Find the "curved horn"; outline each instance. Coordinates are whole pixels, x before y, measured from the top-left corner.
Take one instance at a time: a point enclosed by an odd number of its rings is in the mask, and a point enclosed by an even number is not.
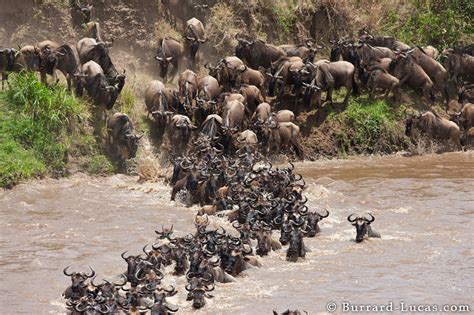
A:
[[[95,276],[95,272],[91,266],[89,266],[90,270],[91,270],[91,274],[89,275],[85,274],[85,275],[87,278],[91,278]]]
[[[126,251],[122,253],[121,256],[124,260],[126,260],[132,256],[130,255],[127,257],[123,256],[129,251]]]
[[[327,208],[325,208],[326,214],[324,215],[320,215],[321,218],[327,218],[328,217],[330,213]]]
[[[351,216],[356,215],[354,214],[355,213],[351,214],[347,217],[348,221],[352,223],[353,222],[357,219],[356,218],[351,220]]]
[[[367,214],[370,215],[371,219],[372,220],[368,220],[368,222],[369,224],[375,221],[375,217],[370,213]]]
[[[63,271],[64,275],[68,276],[72,276],[74,273],[75,272],[71,273],[67,273],[68,268],[70,268],[70,266],[67,266]]]

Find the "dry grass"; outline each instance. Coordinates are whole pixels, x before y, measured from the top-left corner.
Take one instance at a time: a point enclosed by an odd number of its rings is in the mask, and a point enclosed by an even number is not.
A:
[[[238,33],[242,31],[241,24],[232,7],[224,3],[218,3],[211,10],[211,15],[206,27],[209,40],[214,46],[216,52],[222,55],[227,55],[232,53],[233,49],[237,44],[237,42],[234,37]]]
[[[180,32],[172,27],[169,23],[163,20],[159,20],[159,21],[155,23],[155,34],[157,38],[165,38],[169,37],[173,38],[177,40],[181,40],[182,36]]]

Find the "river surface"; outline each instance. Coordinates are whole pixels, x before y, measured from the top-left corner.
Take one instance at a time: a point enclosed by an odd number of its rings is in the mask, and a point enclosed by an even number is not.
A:
[[[395,309],[403,302],[405,306],[419,304],[469,304],[472,312],[474,307],[474,152],[415,157],[389,156],[303,163],[297,166],[309,185],[306,192],[311,210],[323,211],[326,207],[332,214],[320,224],[322,233],[315,238],[304,240],[310,250],[305,259],[295,263],[285,262],[285,251],[276,252],[262,259],[263,267],[250,269],[233,284],[217,284],[213,296],[202,311],[193,311],[185,300],[184,279],[166,276],[164,282],[177,285],[179,293],[170,300],[181,306],[180,313],[207,314],[271,314],[272,310],[300,309],[312,314],[326,313],[326,304],[333,300],[341,313],[341,303],[362,304],[368,303],[385,304],[393,301]],[[49,179],[22,184],[9,191],[0,191],[0,314],[31,314],[66,313],[61,294],[71,281],[61,273],[64,266],[71,265],[74,270],[86,270],[90,264],[102,278],[114,279],[127,268],[119,254],[126,250],[137,255],[143,246],[155,240],[155,229],[172,224],[178,236],[193,230],[193,216],[197,208],[187,208],[169,201],[170,189],[161,183],[138,184],[135,178],[118,175],[105,178],[92,178],[82,175],[75,175],[67,179]],[[354,242],[355,230],[346,220],[352,212],[361,213],[371,212],[376,219],[372,226],[382,235],[381,239],[371,239],[358,244]]]

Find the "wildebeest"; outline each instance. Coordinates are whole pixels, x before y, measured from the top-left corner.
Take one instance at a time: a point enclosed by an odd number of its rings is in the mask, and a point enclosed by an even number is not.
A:
[[[375,46],[375,47],[365,43],[360,43],[358,44],[354,44],[352,52],[349,57],[348,61],[349,61],[358,67],[372,63],[374,61],[379,60],[383,58],[389,58],[393,59],[395,57],[395,53],[389,48],[385,47],[379,47]]]
[[[257,86],[244,84],[242,85],[241,85],[238,91],[241,95],[245,97],[245,104],[248,106],[246,107],[248,114],[253,113],[257,106],[262,103],[265,102],[265,98],[260,90]]]
[[[474,103],[468,103],[463,106],[463,107],[461,111],[455,115],[455,119],[454,119],[458,124],[461,130],[467,131],[468,130],[473,127],[474,127]]]
[[[270,117],[271,111],[271,107],[269,103],[263,102],[257,106],[252,116],[251,121],[255,123],[257,122],[259,123],[263,123],[267,122]]]
[[[114,85],[118,84],[118,93],[120,93],[125,83],[125,69],[122,74],[118,72],[112,62],[104,43],[98,43],[95,39],[91,38],[83,38],[76,44],[76,48],[78,52],[79,56],[80,63],[83,64],[87,62],[92,60],[96,62],[102,68],[107,80],[110,85]]]
[[[192,100],[196,97],[198,90],[198,79],[197,74],[192,71],[188,69],[181,73],[179,77],[178,83],[179,89],[179,101],[182,106],[178,110],[181,114],[185,114],[191,117],[193,108],[192,104]]]
[[[455,146],[458,149],[460,145],[460,136],[461,134],[459,126],[455,123],[439,116],[433,112],[428,111],[424,113],[416,115],[409,115],[406,121],[405,135],[409,137],[413,137],[413,129],[418,130],[420,133],[439,141],[448,143]]]
[[[314,237],[317,233],[320,233],[320,229],[318,223],[323,219],[328,217],[329,216],[329,212],[326,208],[326,214],[322,215],[316,212],[309,212],[306,217],[306,223],[303,229],[302,229],[306,236],[310,237]]]
[[[197,190],[200,177],[200,171],[197,167],[192,165],[186,166],[182,164],[181,167],[188,173],[184,177],[178,180],[173,187],[171,195],[171,201],[174,201],[177,193],[185,188],[191,195],[195,195]]]
[[[257,135],[252,131],[247,129],[239,133],[235,139],[236,141],[236,147],[255,147],[258,143]]]
[[[462,134],[460,140],[461,145],[466,148],[474,148],[474,127],[473,127],[468,130],[465,130]]]
[[[264,41],[237,34],[235,38],[237,39],[239,43],[235,51],[235,55],[246,62],[250,67],[254,69],[258,69],[259,67],[270,68],[273,62],[284,56],[285,56],[285,52],[280,48],[270,44],[266,44]]]
[[[354,218],[351,218],[355,215],[353,214],[349,215],[347,219],[352,225],[356,227],[356,242],[362,242],[363,240],[366,236],[368,237],[379,238],[381,237],[379,233],[378,233],[372,229],[371,225],[375,220],[374,216],[369,213],[371,219],[368,219],[364,217],[358,216]]]
[[[474,56],[467,54],[463,50],[459,49],[448,49],[443,52],[443,54],[447,55],[448,59],[446,64],[446,68],[455,84],[458,85],[460,76],[466,81],[471,84],[474,83]]]
[[[205,43],[207,40],[205,34],[205,30],[203,25],[201,21],[194,17],[186,21],[186,27],[184,33],[184,37],[186,40],[186,44],[185,49],[189,58],[191,62],[191,66],[194,68],[196,65],[196,57],[200,44]]]
[[[227,102],[223,110],[222,119],[223,117],[223,127],[231,129],[237,127],[243,130],[243,126],[245,115],[245,107],[243,103],[237,100],[234,100]]]
[[[291,231],[290,233],[289,240],[289,247],[287,251],[286,258],[286,260],[291,262],[295,262],[297,261],[299,257],[304,258],[306,253],[305,244],[304,246],[303,238],[303,234],[299,229],[299,228],[295,226]]]
[[[64,268],[63,272],[65,276],[71,277],[72,285],[67,288],[63,294],[65,298],[73,300],[78,300],[84,295],[87,285],[85,282],[88,278],[94,278],[95,272],[90,266],[91,274],[88,274],[80,272],[74,272],[70,273],[68,272],[69,266]]]
[[[265,82],[265,78],[263,74],[259,71],[246,66],[245,67],[240,74],[239,79],[238,77],[239,84],[244,84],[253,85],[261,89],[264,87]]]
[[[178,155],[185,154],[191,135],[192,130],[196,130],[198,128],[193,125],[190,119],[186,116],[177,114],[172,117],[171,119],[169,131],[169,140],[172,147],[172,151]]]
[[[399,100],[400,94],[400,83],[399,79],[395,77],[390,74],[384,69],[380,67],[372,67],[367,71],[369,72],[368,77],[367,87],[369,91],[369,96],[370,98],[376,89],[380,89],[385,92],[384,97],[387,97],[391,90],[395,98]]]
[[[172,93],[165,86],[161,81],[157,80],[152,80],[148,85],[145,91],[145,104],[148,111],[148,115],[151,114],[157,123],[160,130],[163,131],[166,124],[167,118],[167,113],[172,113],[175,103],[175,99]]]
[[[304,66],[303,60],[299,57],[293,56],[295,57],[287,57],[281,58],[272,64],[271,72],[267,72],[268,80],[268,92],[269,96],[274,96],[277,89],[282,93],[284,92],[284,85],[295,85],[301,83],[296,80],[296,76],[299,72]]]
[[[0,50],[0,70],[2,74],[2,91],[4,88],[4,80],[6,80],[9,72],[13,71],[14,69],[16,54],[17,53],[15,49],[9,48],[5,48]]]
[[[439,50],[434,47],[430,45],[422,47],[422,49],[426,55],[427,55],[432,58],[436,60],[438,58],[439,54]]]
[[[66,79],[68,90],[70,90],[74,82],[76,89],[76,93],[79,84],[80,66],[78,58],[75,52],[71,46],[67,44],[61,45],[51,41],[44,41],[37,44],[38,49],[42,52],[42,60],[43,68],[40,70],[41,74],[41,79],[43,83],[46,83],[46,74],[52,75],[54,81],[56,81],[56,75],[55,71],[57,70],[61,71]]]
[[[317,49],[321,49],[325,47],[321,45],[319,45],[313,46],[312,40],[308,39],[306,39],[303,44],[295,45],[283,45],[277,46],[280,48],[285,52],[286,56],[290,57],[295,56],[299,57],[305,62],[313,62],[316,55],[316,53]]]
[[[464,105],[465,104],[470,103],[474,103],[474,84],[470,84],[462,87],[459,89],[458,102]]]
[[[104,43],[107,48],[109,48],[113,45],[114,39],[112,38],[111,37],[110,41],[106,41],[106,38],[99,23],[94,21],[95,22],[91,22],[87,23],[86,27],[85,36],[83,37],[93,38],[99,43]]]
[[[369,34],[365,34],[360,37],[361,41],[365,41],[364,42],[374,46],[378,46],[387,47],[394,51],[398,50],[399,51],[405,51],[410,49],[411,47],[408,45],[392,37],[383,37],[379,36],[375,37]]]
[[[91,60],[82,65],[81,70],[81,83],[78,83],[85,88],[90,96],[94,101],[97,105],[104,106],[107,110],[111,110],[119,94],[120,84],[112,85],[109,84],[103,71],[99,64]],[[82,89],[78,87],[79,94],[82,94]]]
[[[417,64],[421,66],[425,73],[429,76],[432,81],[434,85],[442,94],[444,98],[446,106],[449,101],[448,87],[447,86],[448,73],[444,67],[434,59],[428,55],[428,53],[422,48],[419,47],[407,52],[412,55]]]
[[[278,112],[274,113],[272,113],[272,115],[276,121],[281,123],[284,122],[294,122],[295,118],[295,114],[290,110],[279,110]]]
[[[172,69],[170,73],[171,81],[179,71],[179,64],[183,57],[184,48],[182,43],[172,38],[163,38],[159,40],[158,47],[155,58],[160,64],[160,76],[166,83],[168,79],[168,70],[170,64],[172,65]]]
[[[40,50],[36,47],[32,45],[24,45],[20,50],[15,57],[14,67],[13,72],[19,72],[23,70],[34,71],[40,71],[43,66]]]
[[[118,112],[108,118],[106,123],[107,127],[108,134],[107,141],[110,148],[115,154],[119,159],[124,160],[129,159],[135,157],[138,147],[138,143],[142,136],[139,136],[135,134],[133,125],[128,116],[128,115]]]
[[[280,314],[278,312],[274,311],[273,310],[273,315],[301,315],[302,313],[298,310],[293,310],[287,309],[287,310]],[[305,314],[309,314],[305,311],[304,312]]]
[[[410,87],[415,90],[421,90],[426,98],[434,99],[433,88],[433,82],[420,65],[416,63],[411,54],[403,53],[399,53],[392,61],[390,65],[389,72],[394,76],[399,79],[401,87],[406,83]]]
[[[81,4],[80,1],[76,0],[70,0],[69,2],[70,12],[72,23],[74,28],[78,28],[88,23],[91,19],[92,5],[88,4]]]
[[[262,139],[262,143],[268,152],[272,152],[273,151],[278,154],[282,148],[287,150],[293,148],[298,158],[302,160],[304,159],[304,153],[302,148],[298,141],[300,130],[298,126],[291,122],[284,122],[280,123],[276,121],[271,122],[266,124],[265,129],[263,133],[265,139]]]
[[[194,112],[194,117],[200,126],[209,114],[214,112],[216,108],[216,101],[221,91],[218,81],[213,76],[207,75],[209,76],[202,77],[198,79],[196,101],[196,108]]]
[[[351,91],[356,95],[358,92],[358,88],[356,84],[354,76],[355,74],[355,67],[351,63],[344,61],[330,62],[324,61],[316,64],[316,72],[310,84],[303,83],[306,89],[304,99],[307,107],[311,106],[313,98],[316,98],[318,106],[320,102],[321,91],[327,91],[326,102],[330,102],[332,105],[332,91],[341,87],[345,87],[347,91],[346,95],[344,99],[344,104],[347,105]]]

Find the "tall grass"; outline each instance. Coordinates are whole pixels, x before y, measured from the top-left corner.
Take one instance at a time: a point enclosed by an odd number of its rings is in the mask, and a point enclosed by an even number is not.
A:
[[[62,86],[47,87],[42,84],[33,73],[11,74],[8,83],[9,89],[0,94],[0,187],[10,187],[24,179],[40,176],[49,173],[65,173],[68,160],[68,156],[71,152],[79,154],[95,155],[100,153],[95,142],[88,144],[84,129],[90,116],[89,109],[86,104],[73,96]],[[82,153],[79,147],[87,147]]]
[[[330,115],[330,119],[337,119],[340,124],[341,130],[336,135],[339,151],[344,155],[350,153],[391,153],[403,147],[403,126],[401,122],[405,106],[397,106],[386,100],[370,100],[366,97],[360,97],[351,99],[346,110],[338,115],[334,113]]]

